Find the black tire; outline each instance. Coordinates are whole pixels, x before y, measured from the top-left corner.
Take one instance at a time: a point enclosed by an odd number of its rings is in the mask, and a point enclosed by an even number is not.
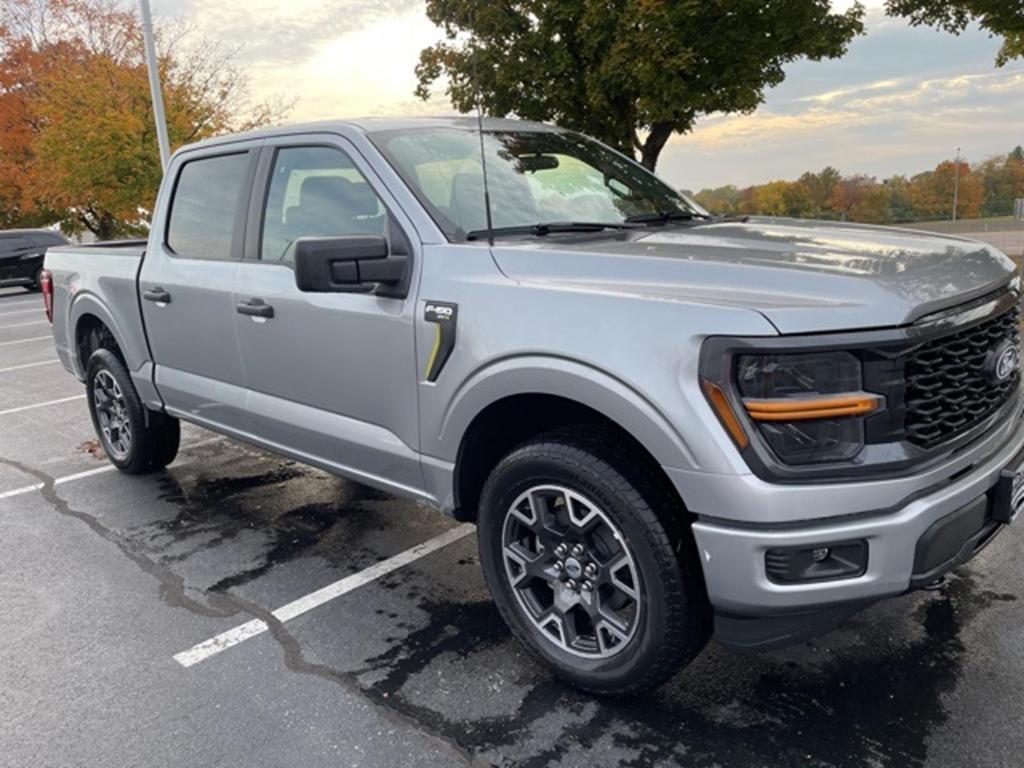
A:
[[[86,387],[88,407],[97,436],[109,459],[118,469],[127,474],[140,474],[162,468],[173,459],[177,451],[181,427],[177,420],[163,414],[147,411],[136,391],[124,363],[112,350],[102,348],[94,351],[87,362]]]
[[[33,276],[33,281],[30,289],[37,292],[42,290],[42,274],[44,269],[41,265],[36,271]]]
[[[544,435],[512,451],[493,470],[482,491],[479,518],[479,543],[484,575],[502,616],[517,637],[560,678],[590,693],[621,696],[633,695],[659,686],[699,654],[709,640],[713,621],[701,569],[685,510],[659,477],[613,431],[586,427],[558,431]],[[539,488],[544,493],[546,486],[564,487],[602,511],[612,533],[617,526],[621,539],[615,537],[637,568],[640,583],[629,640],[622,640],[610,657],[582,657],[562,641],[569,635],[565,627],[547,637],[517,594],[524,594],[513,587],[505,548],[506,520],[513,506]],[[559,561],[562,585],[554,584],[550,591],[557,595],[564,586],[570,562]],[[608,653],[595,635],[596,653]],[[593,617],[573,621],[576,631]],[[544,577],[531,576],[542,593]],[[555,551],[540,543],[541,554]],[[534,509],[533,498],[523,509]],[[600,583],[605,567],[594,581]],[[574,580],[575,594],[582,596]]]

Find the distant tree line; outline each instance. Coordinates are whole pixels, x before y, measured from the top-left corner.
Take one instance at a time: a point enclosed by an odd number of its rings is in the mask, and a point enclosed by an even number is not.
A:
[[[1024,197],[1024,148],[1018,146],[1010,152],[973,165],[965,161],[959,162],[959,178],[957,182],[957,161],[944,161],[934,169],[908,177],[897,175],[884,179],[863,175],[843,176],[836,168],[828,167],[817,173],[807,172],[794,181],[774,181],[741,189],[733,185],[701,190],[694,195],[697,201],[714,213],[730,215],[751,214],[830,219],[882,224],[945,219],[953,217],[954,189],[958,185],[956,217],[963,219],[1012,215],[1015,198]]]

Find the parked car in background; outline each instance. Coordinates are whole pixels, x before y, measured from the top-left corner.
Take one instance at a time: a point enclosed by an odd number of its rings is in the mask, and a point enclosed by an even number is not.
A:
[[[820,633],[875,601],[927,586],[975,555],[1012,521],[1024,498],[1024,421],[1019,368],[1019,282],[1013,262],[989,245],[958,237],[908,230],[778,218],[724,219],[712,216],[628,158],[578,133],[512,120],[453,119],[338,121],[220,138],[178,150],[160,190],[148,241],[57,248],[48,252],[43,283],[60,360],[84,382],[95,427],[110,461],[127,474],[159,469],[174,459],[181,418],[478,523],[483,572],[504,619],[538,657],[568,681],[593,692],[624,694],[655,686],[695,657],[712,635],[733,648],[772,648]]]
[[[36,290],[40,290],[44,256],[47,248],[69,244],[69,240],[58,232],[47,230],[37,230],[20,229],[0,231],[0,282],[16,281],[20,283],[26,283]]]

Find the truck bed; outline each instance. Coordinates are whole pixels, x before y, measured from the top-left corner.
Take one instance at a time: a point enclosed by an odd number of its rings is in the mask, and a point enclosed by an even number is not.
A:
[[[146,246],[144,239],[56,247],[48,250],[43,264],[52,275],[54,291],[54,308],[53,331],[58,355],[67,369],[81,379],[85,376],[73,353],[76,328],[84,315],[92,315],[117,332],[122,340],[124,356],[130,371],[136,372],[148,362],[148,353],[139,302],[137,278]]]

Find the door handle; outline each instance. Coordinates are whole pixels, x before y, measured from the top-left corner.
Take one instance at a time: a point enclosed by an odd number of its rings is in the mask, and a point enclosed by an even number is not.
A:
[[[239,314],[261,318],[274,318],[274,310],[273,306],[266,303],[261,299],[254,298],[248,301],[236,304],[236,310]]]
[[[161,287],[154,287],[154,288],[143,291],[143,296],[146,300],[163,304],[170,303],[171,299],[171,295]]]

